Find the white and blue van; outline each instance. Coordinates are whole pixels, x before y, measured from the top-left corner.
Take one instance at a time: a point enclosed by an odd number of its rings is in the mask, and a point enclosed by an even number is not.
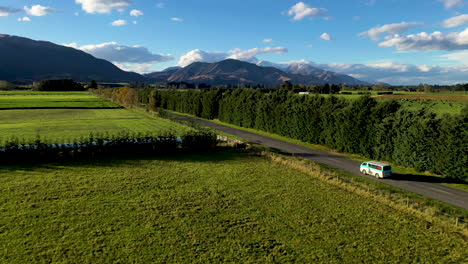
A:
[[[390,165],[374,161],[370,161],[366,162],[363,162],[360,166],[360,172],[366,175],[371,175],[376,177],[377,178],[383,178],[390,177],[392,174],[391,166]]]

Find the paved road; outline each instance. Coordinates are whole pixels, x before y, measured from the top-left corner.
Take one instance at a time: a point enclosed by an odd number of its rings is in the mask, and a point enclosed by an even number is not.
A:
[[[270,147],[286,152],[291,153],[295,156],[299,156],[309,160],[324,164],[356,174],[396,187],[415,193],[449,204],[468,210],[468,192],[440,184],[447,179],[437,179],[431,176],[430,178],[421,176],[395,173],[391,178],[385,179],[379,179],[369,176],[365,176],[360,173],[359,168],[360,163],[349,159],[343,156],[328,152],[309,148],[275,139],[238,129],[225,126],[207,121],[180,115],[174,115],[179,118],[197,123],[201,125],[209,127],[240,137],[244,138],[252,142]]]

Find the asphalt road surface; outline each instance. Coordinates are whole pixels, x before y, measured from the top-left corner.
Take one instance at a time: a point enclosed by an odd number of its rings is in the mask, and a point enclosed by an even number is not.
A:
[[[294,144],[234,128],[225,126],[196,118],[173,114],[179,118],[234,135],[248,140],[253,142],[273,148],[310,160],[362,176],[405,190],[436,200],[468,210],[468,192],[443,185],[441,183],[447,182],[447,179],[432,177],[427,177],[416,175],[401,174],[394,171],[392,178],[380,179],[376,179],[375,177],[361,174],[359,168],[360,162],[354,161],[347,158],[327,151],[317,150]]]

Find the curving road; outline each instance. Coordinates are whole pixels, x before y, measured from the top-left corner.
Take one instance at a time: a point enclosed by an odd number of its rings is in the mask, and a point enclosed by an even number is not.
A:
[[[440,184],[447,181],[447,179],[404,174],[395,173],[391,178],[385,179],[379,179],[366,175],[362,175],[359,170],[360,162],[351,160],[343,156],[333,153],[325,151],[313,149],[260,135],[250,132],[191,117],[174,114],[173,115],[181,119],[192,122],[221,131],[246,139],[252,142],[274,148],[291,154],[297,156],[320,163],[365,177],[405,190],[436,200],[468,210],[468,192]]]

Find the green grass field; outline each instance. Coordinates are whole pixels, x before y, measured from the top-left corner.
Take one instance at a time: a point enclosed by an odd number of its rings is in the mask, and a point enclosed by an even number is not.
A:
[[[327,184],[308,175],[273,163],[264,158],[230,151],[220,151],[215,153],[134,160],[111,160],[76,163],[13,167],[1,167],[0,174],[0,263],[53,262],[86,263],[207,263],[219,262],[268,263],[276,262],[285,263],[362,263],[462,263],[466,258],[467,242],[459,234],[450,232],[436,225],[395,210],[387,206]]]
[[[44,109],[40,110],[0,110],[0,138],[8,139],[12,136],[27,140],[33,140],[39,135],[49,143],[60,143],[83,136],[88,136],[91,132],[95,134],[108,132],[114,134],[124,131],[139,133],[152,132],[156,133],[161,132],[171,132],[177,135],[190,129],[190,128],[170,121],[158,118],[151,118],[142,113],[126,109]]]
[[[114,103],[109,102],[85,92],[44,92],[22,91],[13,91],[11,92],[0,92],[0,109],[10,108],[10,109],[45,108],[122,108]]]
[[[425,109],[431,111],[440,117],[444,114],[460,114],[464,107],[468,106],[468,92],[447,92],[433,93],[411,92],[396,92],[392,95],[377,95],[377,91],[372,91],[370,96],[379,101],[389,100],[393,99],[399,101],[403,108],[414,111],[416,110]],[[352,94],[338,94],[333,96],[344,98],[351,100],[355,100],[363,96],[358,94],[355,90]],[[321,95],[324,96],[332,96],[330,95]]]
[[[121,109],[101,109],[111,107],[121,107],[85,92],[44,92],[22,91],[14,91],[12,92],[0,92],[0,108],[12,108],[0,110],[0,141],[16,137],[25,142],[35,140],[39,134],[42,141],[48,143],[68,143],[72,140],[98,133],[118,134],[123,132],[146,133],[154,133],[154,134],[171,132],[177,136],[191,128],[163,119],[150,117],[144,113],[135,110]],[[17,108],[30,108],[51,107],[59,109],[14,109]]]

